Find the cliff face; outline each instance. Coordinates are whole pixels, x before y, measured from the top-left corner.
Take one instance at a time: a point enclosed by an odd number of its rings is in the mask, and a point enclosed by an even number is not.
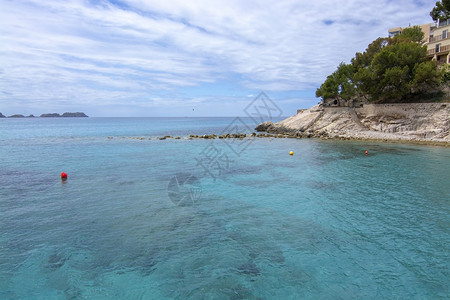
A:
[[[264,123],[257,127],[257,130],[273,133],[281,133],[303,137],[320,137],[365,139],[425,141],[450,143],[449,129],[450,123],[450,103],[410,103],[406,104],[367,104],[359,108],[337,107],[324,107],[317,105],[307,110],[301,111],[296,115],[274,124],[270,123]]]

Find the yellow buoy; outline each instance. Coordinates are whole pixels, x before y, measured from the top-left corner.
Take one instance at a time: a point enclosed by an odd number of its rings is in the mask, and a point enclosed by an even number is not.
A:
[[[289,154],[292,155],[295,153],[292,151],[290,151]]]

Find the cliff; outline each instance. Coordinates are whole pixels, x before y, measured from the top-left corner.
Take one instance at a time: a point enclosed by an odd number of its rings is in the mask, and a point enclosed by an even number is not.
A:
[[[403,104],[366,104],[359,108],[339,107],[324,107],[319,104],[307,110],[299,110],[298,114],[277,123],[266,122],[259,125],[255,130],[288,135],[294,137],[310,137],[356,139],[387,140],[395,140],[450,144],[449,128],[450,124],[450,103],[405,103]]]

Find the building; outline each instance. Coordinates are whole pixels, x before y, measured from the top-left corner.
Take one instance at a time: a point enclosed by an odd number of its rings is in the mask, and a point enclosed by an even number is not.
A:
[[[426,44],[427,46],[427,56],[431,59],[436,60],[437,64],[441,65],[450,63],[450,54],[449,56],[450,48],[450,20],[442,22],[438,22],[430,35]]]
[[[424,34],[423,44],[427,46],[427,56],[431,59],[436,61],[439,66],[450,62],[450,54],[449,56],[450,48],[450,20],[445,21],[441,21],[436,23],[430,23],[426,24],[418,25],[422,30]],[[397,34],[400,34],[404,28],[401,27],[395,27],[388,29],[389,37],[393,37]],[[405,28],[411,27],[409,26]]]
[[[436,26],[434,23],[428,23],[426,24],[418,25],[422,30],[424,32],[424,36],[423,43],[427,43],[429,39],[430,35],[431,37],[433,33],[433,31]],[[406,27],[396,27],[388,29],[389,37],[392,37],[398,34],[399,34],[406,28],[412,27],[413,26],[410,26]]]

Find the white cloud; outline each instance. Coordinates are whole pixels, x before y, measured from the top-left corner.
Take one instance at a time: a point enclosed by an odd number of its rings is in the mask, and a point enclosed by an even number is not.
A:
[[[72,0],[62,1],[4,1],[0,3],[0,37],[2,44],[0,51],[0,111],[7,112],[9,107],[30,106],[40,104],[49,108],[80,104],[81,108],[96,104],[150,106],[165,104],[178,105],[206,96],[201,93],[202,85],[214,83],[219,87],[225,82],[230,82],[241,90],[241,97],[262,90],[275,94],[286,91],[315,90],[340,61],[349,61],[356,51],[362,51],[375,38],[386,35],[389,27],[431,22],[428,14],[433,4],[422,6],[410,1],[294,1],[210,1],[202,0],[192,1],[170,0],[161,1],[123,0],[119,6],[105,0],[97,1]],[[189,96],[183,93],[183,87],[198,86],[198,95]],[[235,97],[228,98],[223,95],[216,95],[227,101],[236,101]]]

